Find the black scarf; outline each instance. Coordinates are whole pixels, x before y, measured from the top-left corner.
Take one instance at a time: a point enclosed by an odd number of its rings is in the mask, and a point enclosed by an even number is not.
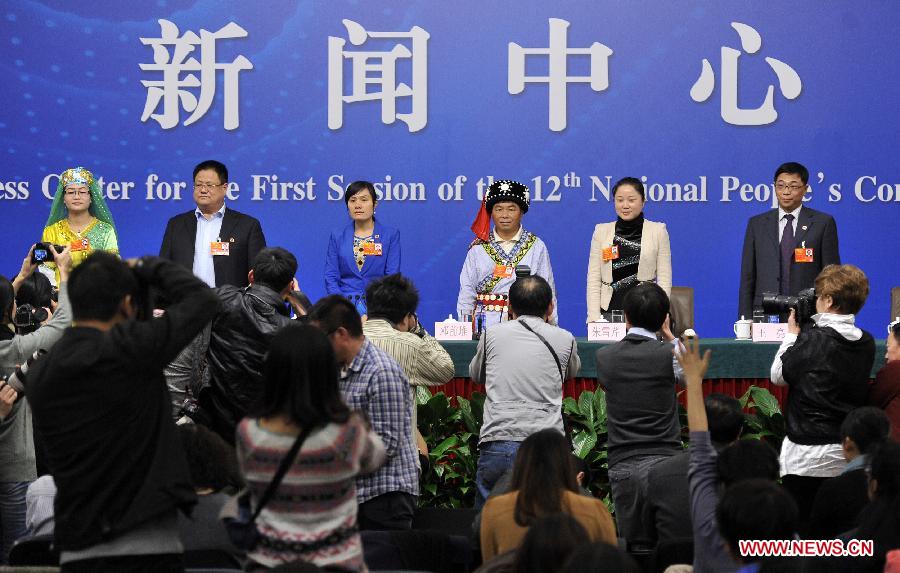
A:
[[[630,221],[626,221],[617,216],[615,228],[615,234],[624,239],[639,242],[642,234],[642,229],[644,222],[644,217],[642,212],[638,217]]]

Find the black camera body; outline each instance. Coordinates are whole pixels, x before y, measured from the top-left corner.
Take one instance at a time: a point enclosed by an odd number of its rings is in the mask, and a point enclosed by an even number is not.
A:
[[[816,301],[817,297],[814,288],[809,288],[800,291],[797,296],[780,295],[773,293],[763,293],[762,305],[763,311],[767,314],[787,314],[792,308],[795,312],[795,317],[798,325],[802,325],[810,323],[813,315],[817,314],[816,305]]]
[[[19,333],[27,333],[32,332],[38,328],[41,324],[49,318],[49,314],[46,308],[40,307],[35,307],[30,304],[17,305],[15,315],[13,318],[14,325]]]
[[[32,254],[32,262],[35,264],[51,263],[55,261],[55,254],[61,252],[65,249],[65,246],[57,245],[50,243],[40,242],[35,244]]]

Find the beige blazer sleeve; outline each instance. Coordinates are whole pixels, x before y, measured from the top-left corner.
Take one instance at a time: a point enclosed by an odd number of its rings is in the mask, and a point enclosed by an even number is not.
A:
[[[671,296],[672,278],[671,255],[668,232],[664,223],[654,222],[645,220],[642,234],[641,251],[637,275],[638,281],[655,281],[667,294]]]
[[[608,284],[612,282],[612,270],[610,262],[602,260],[602,249],[606,247],[611,246],[615,230],[615,223],[604,223],[596,225],[591,242],[586,283],[587,305],[587,322],[600,320],[602,310],[607,308],[612,295],[611,287],[603,285],[604,281]]]

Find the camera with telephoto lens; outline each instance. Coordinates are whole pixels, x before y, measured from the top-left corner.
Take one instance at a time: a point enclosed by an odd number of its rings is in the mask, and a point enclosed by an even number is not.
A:
[[[65,246],[57,245],[50,243],[40,242],[35,244],[32,254],[31,260],[35,264],[51,263],[55,261],[55,254],[61,252],[65,249]]]
[[[49,318],[49,313],[47,309],[42,307],[35,307],[30,304],[17,305],[13,322],[18,333],[25,334],[33,332],[39,328],[41,324]]]
[[[816,301],[817,297],[814,288],[809,288],[800,291],[797,296],[780,295],[773,293],[763,293],[762,306],[764,312],[771,315],[778,314],[788,314],[792,308],[795,312],[795,318],[798,325],[802,325],[810,323],[814,314],[816,314]]]
[[[27,380],[27,375],[29,370],[35,361],[48,352],[43,349],[39,349],[33,353],[33,355],[26,360],[26,362],[18,367],[13,374],[3,381],[17,392],[18,396],[16,401],[20,400],[25,394],[25,388]]]

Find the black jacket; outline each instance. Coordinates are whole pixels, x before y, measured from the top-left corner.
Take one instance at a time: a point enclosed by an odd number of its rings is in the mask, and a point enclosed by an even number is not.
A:
[[[864,468],[859,468],[828,479],[821,484],[815,498],[810,517],[810,539],[832,539],[842,533],[858,526],[860,513],[868,503],[868,480]]]
[[[291,322],[283,300],[277,292],[265,286],[255,284],[242,289],[230,285],[215,289],[221,301],[221,310],[213,320],[206,357],[208,366],[208,386],[200,391],[200,403],[206,415],[213,418],[211,426],[230,442],[234,442],[234,431],[237,424],[258,402],[263,392],[262,369],[263,359],[276,332]]]
[[[216,286],[231,285],[242,287],[248,285],[248,273],[252,266],[256,256],[266,245],[260,222],[253,217],[226,207],[220,231],[220,240],[230,242],[229,256],[213,256]],[[168,221],[160,250],[159,257],[171,260],[188,269],[193,269],[193,265],[197,226],[197,217],[194,210],[173,217]]]
[[[215,314],[219,302],[211,289],[187,270],[167,261],[147,256],[135,273],[173,302],[162,317],[144,321],[129,320],[106,332],[90,327],[70,327],[46,356],[36,361],[29,374],[26,395],[32,409],[35,431],[42,436],[49,466],[58,488],[55,504],[55,541],[60,550],[79,550],[113,538],[176,508],[189,509],[196,500],[182,446],[172,419],[170,401],[163,370]]]
[[[858,341],[849,341],[831,327],[814,327],[801,332],[793,346],[787,349],[782,356],[783,376],[789,387],[786,415],[787,436],[795,443],[805,445],[840,444],[840,427],[847,414],[854,409],[866,404],[868,385],[875,354],[875,344],[871,335],[866,331]]]

